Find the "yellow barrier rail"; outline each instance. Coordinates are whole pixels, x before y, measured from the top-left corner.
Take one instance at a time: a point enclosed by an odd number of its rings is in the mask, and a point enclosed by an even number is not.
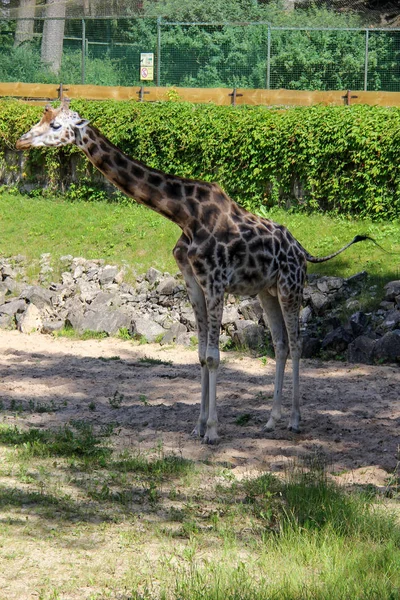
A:
[[[111,99],[118,100],[133,100],[149,102],[177,99],[197,103],[213,103],[219,105],[260,105],[281,107],[304,106],[309,106],[317,104],[330,105],[339,105],[362,104],[386,106],[400,106],[400,92],[350,91],[302,91],[281,89],[275,90],[228,88],[182,88],[145,86],[141,87],[112,87],[89,85],[71,85],[16,83],[0,83],[0,97],[13,97],[29,102],[41,104],[58,99],[65,95],[72,99],[101,100]]]

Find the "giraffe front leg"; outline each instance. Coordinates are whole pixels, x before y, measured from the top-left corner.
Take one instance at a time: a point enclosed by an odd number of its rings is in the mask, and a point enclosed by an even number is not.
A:
[[[287,344],[281,342],[275,343],[275,352],[276,368],[274,389],[273,404],[269,419],[265,426],[263,427],[263,431],[270,432],[274,430],[277,422],[281,419],[282,392],[285,368],[288,352]]]
[[[209,293],[207,297],[208,331],[208,341],[206,358],[209,375],[209,407],[206,431],[203,440],[204,443],[211,444],[216,444],[219,440],[217,428],[218,424],[216,401],[217,374],[220,361],[219,340],[223,309],[223,295],[216,295]]]
[[[217,347],[217,351],[213,350],[212,355],[209,350],[207,354],[207,359],[209,378],[209,399],[208,416],[206,424],[206,429],[203,440],[203,443],[210,444],[214,444],[218,443],[219,439],[217,428],[218,426],[218,421],[216,403],[216,392],[217,374],[219,363],[219,350]]]
[[[197,421],[196,425],[191,434],[196,437],[203,437],[205,434],[207,425],[207,421],[209,412],[209,373],[208,368],[204,361],[200,359],[201,367],[201,404],[199,417]]]
[[[206,432],[209,409],[209,373],[206,359],[206,355],[208,339],[208,324],[206,302],[204,292],[196,279],[191,265],[188,260],[188,241],[183,234],[174,249],[174,256],[185,280],[188,296],[194,312],[196,320],[198,332],[198,353],[201,370],[201,402],[200,413],[196,424],[191,435],[198,437],[203,437]]]

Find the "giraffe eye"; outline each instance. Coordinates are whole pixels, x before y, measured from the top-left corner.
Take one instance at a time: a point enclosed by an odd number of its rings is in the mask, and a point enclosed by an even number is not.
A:
[[[50,127],[55,130],[57,130],[61,128],[61,124],[55,123],[57,122],[52,121],[51,123],[50,121]]]

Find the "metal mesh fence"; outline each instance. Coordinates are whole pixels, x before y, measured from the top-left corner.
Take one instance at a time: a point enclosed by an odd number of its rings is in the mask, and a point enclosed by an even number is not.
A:
[[[241,24],[193,23],[166,22],[159,18],[105,18],[65,19],[61,68],[56,73],[40,59],[44,19],[35,17],[32,28],[19,43],[15,44],[16,32],[21,30],[22,20],[0,20],[0,81],[7,82],[51,83],[90,84],[116,86],[152,85],[190,87],[227,87],[312,90],[364,89],[369,90],[400,91],[400,29],[275,27],[263,22]],[[155,59],[151,70],[146,68],[147,77],[141,79],[141,57],[142,53],[151,53]]]

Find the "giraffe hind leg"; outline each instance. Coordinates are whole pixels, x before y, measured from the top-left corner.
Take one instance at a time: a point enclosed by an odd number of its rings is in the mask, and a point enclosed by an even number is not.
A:
[[[272,295],[268,292],[261,292],[259,297],[264,310],[271,333],[275,352],[276,367],[275,378],[273,402],[272,408],[269,419],[265,426],[263,427],[264,431],[273,431],[277,422],[281,417],[282,391],[285,368],[289,350],[287,333],[281,307],[278,298]]]

